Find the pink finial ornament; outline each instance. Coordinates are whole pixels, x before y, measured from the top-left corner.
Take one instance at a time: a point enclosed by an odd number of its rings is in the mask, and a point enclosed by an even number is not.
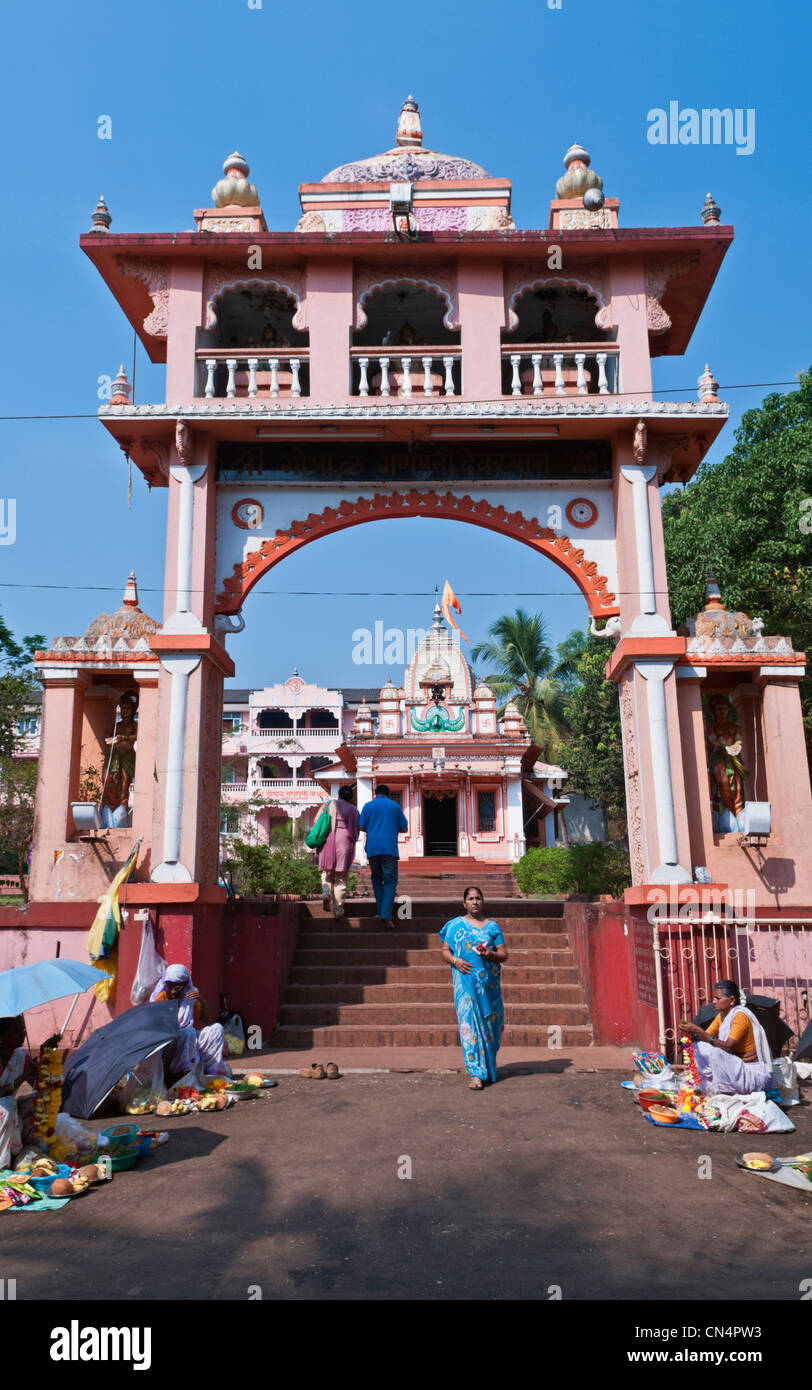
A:
[[[119,369],[119,371],[112,384],[112,394],[110,404],[130,405],[131,387],[122,363]]]
[[[125,587],[122,606],[126,607],[139,608],[139,602],[136,577],[133,570],[131,571]]]
[[[422,129],[418,106],[413,96],[409,95],[403,105],[400,113],[396,135],[396,144],[401,147],[422,147]]]
[[[698,380],[698,396],[701,403],[719,403],[719,399],[717,394],[718,384],[706,363],[704,372]]]

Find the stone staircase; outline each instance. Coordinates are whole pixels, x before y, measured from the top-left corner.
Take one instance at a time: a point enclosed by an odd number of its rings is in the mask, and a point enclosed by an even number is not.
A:
[[[398,895],[416,898],[444,900],[460,899],[465,888],[470,885],[480,886],[487,904],[491,899],[519,898],[521,895],[509,867],[460,856],[401,859],[399,866]],[[361,892],[372,893],[368,867],[360,871],[358,885]]]
[[[320,903],[306,905],[273,1046],[299,1049],[353,1047],[434,1047],[459,1045],[450,969],[441,958],[437,933],[459,910],[458,899],[426,898],[413,900],[411,921],[395,920],[396,932],[382,930],[376,918],[374,902],[351,900],[347,905],[348,915],[338,923],[322,912]],[[593,1036],[579,973],[558,903],[523,899],[498,900],[486,896],[488,913],[502,926],[510,956],[502,978],[506,1020],[502,1046],[549,1047],[551,1025],[561,1028],[561,1047],[591,1046]]]

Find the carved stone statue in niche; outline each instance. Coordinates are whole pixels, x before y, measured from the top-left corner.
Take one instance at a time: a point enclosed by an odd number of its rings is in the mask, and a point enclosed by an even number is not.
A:
[[[741,761],[742,738],[735,707],[730,699],[722,694],[712,694],[704,700],[704,716],[710,778],[714,829],[725,834],[739,828],[737,819],[744,807],[745,797],[744,783],[750,774]]]
[[[137,728],[136,716],[138,697],[136,692],[130,691],[123,694],[119,702],[116,721],[111,735],[104,737],[107,750],[107,771],[101,796],[101,816],[103,824],[116,827],[126,827],[129,823],[129,795],[135,772]]]

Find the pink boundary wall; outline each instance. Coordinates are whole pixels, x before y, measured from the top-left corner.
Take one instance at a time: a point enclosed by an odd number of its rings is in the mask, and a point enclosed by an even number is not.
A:
[[[259,1025],[265,1046],[273,1034],[296,943],[301,909],[299,902],[272,904],[242,900],[229,904],[178,905],[168,910],[158,909],[156,943],[165,960],[188,965],[214,1020],[220,1011],[220,993],[244,1015],[247,1025]],[[32,906],[28,914],[15,908],[0,908],[0,970],[52,958],[59,952],[61,957],[88,962],[86,943],[96,904],[80,904],[69,915],[62,904]],[[79,998],[66,1034],[66,1046],[76,1047],[98,1028],[131,1007],[130,994],[140,952],[141,927],[130,911],[120,936],[118,986],[112,1006],[98,1002],[92,990]],[[34,1048],[62,1026],[71,1002],[69,997],[26,1012],[29,1041]]]

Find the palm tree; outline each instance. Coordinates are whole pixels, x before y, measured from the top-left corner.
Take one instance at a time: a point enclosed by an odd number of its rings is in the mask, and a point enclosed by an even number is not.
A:
[[[496,669],[484,678],[501,703],[500,716],[509,700],[513,700],[523,716],[529,732],[545,760],[551,761],[557,744],[561,742],[568,730],[564,709],[565,694],[564,685],[575,674],[568,660],[556,659],[550,645],[546,624],[542,614],[531,615],[519,608],[515,614],[501,616],[489,629],[490,641],[478,644],[471,652],[473,660],[482,658]]]

